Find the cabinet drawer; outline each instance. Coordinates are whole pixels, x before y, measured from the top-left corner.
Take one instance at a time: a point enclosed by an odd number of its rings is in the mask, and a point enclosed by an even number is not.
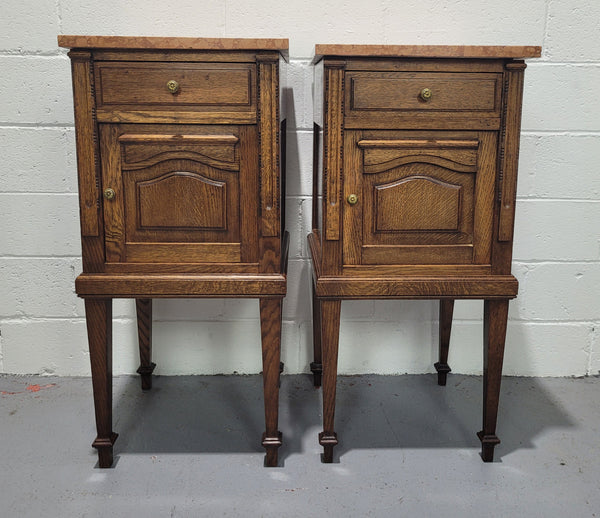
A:
[[[404,116],[443,120],[444,115],[454,118],[500,118],[499,110],[501,99],[501,75],[492,73],[446,73],[424,72],[369,72],[351,71],[346,74],[346,94],[345,113],[347,117],[368,120],[375,117],[381,122],[392,118],[398,119]]]
[[[136,122],[147,121],[163,122],[162,118],[167,118],[166,122],[172,122],[174,117],[190,122],[211,122],[217,118],[242,122],[253,122],[256,118],[256,70],[253,64],[200,63],[98,62],[95,68],[97,91],[98,119],[102,121],[125,121]]]

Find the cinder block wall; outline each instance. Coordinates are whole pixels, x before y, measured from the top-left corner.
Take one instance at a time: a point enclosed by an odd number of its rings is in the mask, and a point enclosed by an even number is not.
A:
[[[139,0],[7,0],[0,12],[0,372],[89,375],[83,304],[74,294],[74,279],[81,270],[70,68],[66,52],[57,48],[56,34],[246,37],[289,37],[291,42],[288,93],[291,112],[288,119],[288,225],[292,242],[283,332],[283,359],[288,373],[307,372],[311,354],[311,331],[306,236],[309,230],[311,180],[312,72],[309,64],[314,43],[507,44],[543,45],[543,58],[530,61],[526,76],[514,272],[520,282],[520,296],[511,306],[504,373],[516,375],[551,376],[592,375],[600,372],[600,95],[600,1],[510,0],[403,0],[259,1]],[[155,303],[155,355],[159,374],[255,372],[261,371],[258,303],[239,300],[160,300]],[[343,302],[340,359],[341,373],[430,373],[437,353],[437,305],[429,301]],[[458,302],[449,361],[455,372],[481,373],[482,303]],[[133,373],[138,365],[133,301],[119,300],[114,303],[114,373]]]

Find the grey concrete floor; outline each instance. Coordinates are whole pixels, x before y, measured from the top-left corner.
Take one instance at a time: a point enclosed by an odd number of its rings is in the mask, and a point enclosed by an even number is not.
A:
[[[0,517],[74,517],[359,516],[461,516],[600,517],[600,445],[599,378],[569,379],[504,378],[498,430],[502,442],[496,449],[496,462],[484,465],[479,456],[479,442],[475,435],[481,420],[481,378],[450,374],[447,387],[437,387],[434,375],[374,376],[341,377],[338,384],[337,431],[340,439],[334,464],[321,464],[317,438],[321,418],[320,391],[312,389],[310,376],[282,376],[280,403],[280,427],[285,439],[280,452],[281,468],[264,468],[260,439],[263,429],[262,384],[260,376],[217,376],[155,377],[153,391],[142,393],[137,376],[114,379],[114,428],[120,435],[115,447],[116,463],[112,469],[98,470],[96,455],[90,444],[95,435],[90,379],[0,376],[0,436],[2,468],[0,472]]]

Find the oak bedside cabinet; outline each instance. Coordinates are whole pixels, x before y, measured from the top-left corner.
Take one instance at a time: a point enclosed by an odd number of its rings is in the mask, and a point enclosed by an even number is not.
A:
[[[111,467],[116,434],[112,430],[112,362],[111,323],[113,298],[136,298],[142,389],[152,386],[152,298],[239,297],[259,299],[261,327],[266,431],[262,438],[267,466],[277,466],[281,435],[278,429],[278,405],[282,299],[285,295],[288,240],[283,223],[285,126],[280,93],[280,64],[287,54],[288,39],[230,39],[58,36],[59,46],[69,48],[72,67],[83,262],[83,272],[76,280],[76,293],[85,299],[97,432],[93,446],[98,449],[99,467]]]
[[[494,446],[500,442],[495,432],[509,300],[517,296],[517,281],[511,274],[511,264],[524,65],[522,58],[540,57],[541,47],[317,45],[315,51],[315,162],[312,233],[308,236],[313,269],[314,384],[323,388],[323,431],[319,436],[326,462],[332,462],[333,448],[337,443],[334,420],[341,301],[347,299],[439,299],[439,361],[435,364],[439,384],[444,386],[450,367],[447,363],[454,299],[482,299],[484,303],[484,353],[483,426],[479,434],[484,462],[493,461]],[[367,343],[361,354],[370,354]]]

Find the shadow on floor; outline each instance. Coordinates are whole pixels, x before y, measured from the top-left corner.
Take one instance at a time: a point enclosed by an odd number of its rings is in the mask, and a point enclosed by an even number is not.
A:
[[[341,378],[338,382],[338,396],[336,424],[340,442],[337,452],[339,456],[352,449],[363,448],[480,448],[480,443],[475,433],[482,428],[482,377],[476,376],[448,375],[447,387],[437,386],[437,375],[404,375],[400,376],[362,376]],[[503,377],[498,418],[497,434],[502,441],[495,451],[495,460],[517,449],[534,447],[534,439],[547,428],[566,428],[574,425],[568,413],[535,378]]]
[[[264,425],[261,376],[194,376],[164,377],[156,376],[152,391],[142,392],[138,377],[119,378],[115,385],[114,429],[121,435],[115,446],[115,453],[201,453],[206,452],[243,453],[264,451],[260,443]],[[446,388],[437,386],[435,375],[372,376],[339,376],[336,412],[336,429],[340,442],[336,449],[336,459],[353,449],[386,448],[479,448],[479,441],[475,434],[481,427],[482,377],[450,374]],[[534,447],[534,439],[547,428],[574,426],[568,413],[535,378],[505,377],[503,381],[497,432],[502,442],[496,449],[496,460],[517,449]],[[303,452],[303,440],[319,444],[315,430],[321,430],[321,391],[312,388],[311,377],[303,375],[282,376],[280,400],[280,427],[285,441],[280,451],[280,458]],[[315,437],[304,437],[307,432]]]

